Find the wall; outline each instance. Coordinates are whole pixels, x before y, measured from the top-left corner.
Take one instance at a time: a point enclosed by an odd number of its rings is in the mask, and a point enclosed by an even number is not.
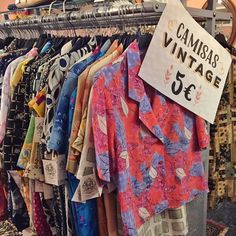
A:
[[[202,8],[203,4],[204,6],[205,0],[187,0],[187,6],[192,7],[198,8]]]
[[[187,0],[187,6],[189,7],[202,8],[202,7],[206,1],[207,0]],[[226,25],[223,29],[221,26],[220,32],[224,34],[225,36],[229,36],[231,35],[232,27],[227,27]],[[236,39],[234,36],[234,40],[232,37],[231,39],[231,43],[235,48],[236,46]],[[231,0],[231,1],[234,5],[236,8],[236,0]],[[234,30],[233,34],[235,35],[235,27],[234,25]],[[223,2],[227,2],[227,0],[222,0]]]
[[[8,5],[13,3],[16,1],[14,0],[0,0],[0,12],[9,10],[7,9]]]

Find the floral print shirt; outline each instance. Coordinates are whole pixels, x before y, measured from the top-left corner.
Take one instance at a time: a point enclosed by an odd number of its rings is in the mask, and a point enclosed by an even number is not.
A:
[[[208,191],[208,187],[201,158],[201,149],[208,146],[209,139],[205,125],[205,121],[166,97],[151,87],[138,77],[141,61],[137,42],[135,40],[117,60],[104,68],[94,84],[92,96],[92,121],[95,146],[97,171],[99,179],[105,182],[115,182],[117,186],[125,235],[137,235],[137,229],[152,216],[163,211],[168,208],[176,208],[190,201],[200,193]]]

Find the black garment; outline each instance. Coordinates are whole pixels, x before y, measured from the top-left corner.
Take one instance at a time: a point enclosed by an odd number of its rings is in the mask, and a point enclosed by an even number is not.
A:
[[[8,215],[9,217],[12,221],[19,231],[21,231],[26,228],[29,227],[29,218],[27,210],[26,205],[18,187],[12,177],[8,173]]]
[[[25,73],[22,80],[17,85],[14,91],[8,114],[6,128],[6,133],[3,142],[4,167],[5,170],[13,170],[17,169],[17,163],[18,159],[27,131],[30,119],[30,114],[28,104],[30,97],[30,78]]]

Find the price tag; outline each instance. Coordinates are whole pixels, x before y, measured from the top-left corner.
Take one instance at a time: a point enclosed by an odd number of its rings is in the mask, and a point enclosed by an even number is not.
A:
[[[53,189],[52,185],[46,184],[44,183],[43,185],[44,199],[47,199],[45,200],[49,199],[53,199]]]
[[[45,183],[46,183],[59,186],[60,185],[64,184],[66,179],[66,160],[65,155],[56,155],[51,159],[53,160],[43,160],[43,166],[45,178]]]
[[[35,123],[34,138],[34,142],[39,143],[41,140],[42,135],[43,131],[43,126],[44,118],[42,117],[35,117]]]
[[[179,0],[170,0],[166,6],[161,17],[150,44],[139,72],[139,76],[153,87],[169,98],[196,114],[213,124],[229,68],[231,64],[231,56],[219,43],[196,22],[183,6]]]

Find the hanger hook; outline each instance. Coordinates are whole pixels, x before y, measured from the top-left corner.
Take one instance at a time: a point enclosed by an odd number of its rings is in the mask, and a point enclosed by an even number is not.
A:
[[[102,28],[96,16],[97,9],[95,9],[93,13],[94,18],[96,23],[97,23],[98,27],[98,29],[101,33],[101,28]]]
[[[55,3],[59,2],[59,0],[56,0],[52,2],[51,3],[49,6],[49,11],[48,15],[51,15],[52,8]],[[66,0],[64,0],[63,5],[63,12],[65,8],[64,9]]]
[[[65,14],[66,10],[66,1],[68,0],[64,0],[63,3],[63,11]]]

